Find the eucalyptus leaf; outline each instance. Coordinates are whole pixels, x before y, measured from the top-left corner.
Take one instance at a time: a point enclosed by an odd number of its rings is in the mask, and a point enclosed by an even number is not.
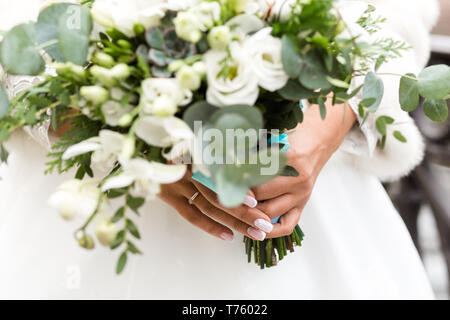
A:
[[[299,52],[299,50],[295,42],[294,38],[288,35],[284,35],[282,38],[282,61],[285,72],[289,75],[290,78],[298,78],[301,72],[303,65],[303,60]]]
[[[400,104],[402,109],[407,112],[412,112],[419,106],[420,98],[418,86],[418,82],[411,78],[415,78],[415,74],[406,74],[407,77],[403,76],[400,81],[399,96]]]
[[[68,3],[58,3],[49,6],[42,10],[39,15],[38,19],[35,26],[36,30],[36,39],[38,44],[41,45],[50,43],[55,42],[50,45],[45,47],[44,50],[53,58],[58,61],[64,62],[65,59],[59,49],[59,27],[60,19],[72,4]]]
[[[450,92],[450,67],[446,65],[440,64],[442,65],[436,65],[425,68],[419,75],[418,80],[418,89],[420,93],[423,97],[427,99],[438,100],[442,99],[447,96]]]
[[[71,5],[61,17],[59,23],[59,49],[66,60],[79,65],[84,65],[86,62],[88,54],[90,39],[90,35],[92,31],[93,24],[89,9],[87,7],[78,5]]]
[[[383,136],[385,136],[387,133],[387,125],[392,124],[393,124],[395,120],[392,118],[388,116],[381,116],[377,118],[376,123],[376,127],[379,133]]]
[[[229,208],[237,207],[243,203],[248,192],[249,188],[245,182],[237,175],[237,170],[235,171],[233,167],[234,166],[226,165],[221,167],[214,177],[215,184],[216,186],[219,199],[222,205]]]
[[[7,115],[9,111],[10,105],[7,93],[6,92],[1,83],[0,84],[0,119],[1,119]]]
[[[324,120],[326,119],[327,111],[325,104],[325,102],[323,98],[319,98],[318,101],[320,111],[321,119]]]
[[[259,130],[263,128],[264,120],[262,114],[260,110],[254,107],[246,105],[232,105],[234,106],[229,106],[221,108],[212,115],[210,119],[210,123],[216,123],[217,121],[222,115],[230,113],[235,113],[241,116],[246,119],[252,124],[252,129]]]
[[[383,82],[380,77],[379,77],[373,72],[369,72],[366,76],[363,89],[363,99],[367,99],[371,98],[375,99],[373,103],[369,106],[365,106],[372,112],[376,112],[381,103],[384,93],[384,86]]]
[[[183,114],[183,120],[189,125],[192,130],[194,130],[194,125],[195,121],[201,121],[204,125],[215,112],[219,110],[218,108],[211,105],[205,101],[199,101],[190,106]]]
[[[304,66],[300,73],[299,80],[302,85],[307,88],[312,90],[321,89],[326,89],[331,88],[332,85],[330,83],[327,79],[328,74],[321,60],[319,55],[312,51],[309,51],[304,58]]]
[[[38,50],[36,44],[36,37],[34,23],[22,24],[15,27],[5,35],[0,48],[0,61],[6,72],[16,75],[38,75],[44,71],[45,67],[45,63]]]
[[[425,100],[425,101],[423,105],[423,111],[427,117],[436,122],[443,122],[447,120],[448,116],[448,108],[447,104],[445,100]]]
[[[314,92],[308,89],[307,89],[301,85],[297,79],[294,80],[292,79],[287,82],[286,86],[281,89],[278,91],[281,96],[285,99],[287,100],[298,101],[304,99],[308,99],[313,93]]]

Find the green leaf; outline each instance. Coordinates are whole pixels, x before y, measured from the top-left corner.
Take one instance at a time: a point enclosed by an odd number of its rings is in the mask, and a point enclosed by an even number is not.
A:
[[[0,164],[3,163],[7,163],[7,162],[9,155],[9,154],[6,148],[1,144],[0,145]]]
[[[141,198],[136,198],[129,196],[126,201],[128,207],[137,213],[139,208],[143,206],[145,203],[145,199]]]
[[[413,74],[406,74],[407,77],[403,76],[400,81],[399,96],[400,104],[403,110],[407,112],[412,112],[418,107],[420,100],[418,85],[417,81],[410,78],[409,77],[415,78],[416,76]]]
[[[423,111],[427,117],[436,122],[443,122],[447,120],[448,116],[448,107],[445,100],[425,100],[424,104],[423,105]]]
[[[120,257],[117,264],[116,271],[117,274],[121,274],[123,271],[126,265],[127,261],[127,252],[123,252]]]
[[[326,78],[328,82],[330,82],[333,86],[341,88],[345,88],[345,89],[349,88],[350,85],[346,82],[339,79],[337,79],[327,76]]]
[[[285,87],[284,87],[278,91],[281,96],[285,99],[287,100],[298,101],[304,99],[308,99],[313,93],[311,90],[307,89],[301,85],[297,79],[294,80],[290,79],[287,83]]]
[[[142,254],[142,253],[132,242],[128,241],[127,242],[127,250],[133,254]]]
[[[234,170],[234,166],[222,166],[214,176],[214,179],[217,190],[218,196],[221,204],[226,207],[229,208],[237,207],[243,203],[248,192],[249,188],[245,182],[245,181],[240,180],[240,176],[237,175],[237,171]]]
[[[6,92],[1,83],[0,84],[0,119],[1,119],[7,115],[9,111],[10,105],[7,93]]]
[[[323,98],[319,98],[318,101],[319,106],[320,110],[320,113],[322,120],[325,120],[327,113],[327,109],[325,105],[324,99]]]
[[[438,100],[442,99],[450,93],[450,67],[446,65],[441,64],[428,67],[422,71],[419,75],[418,79],[418,88],[420,95],[427,99]]]
[[[78,5],[71,5],[65,13],[61,17],[59,23],[59,49],[66,60],[75,63],[73,64],[84,65],[86,62],[89,48],[90,36],[93,26],[92,20],[89,9],[86,7]]]
[[[385,136],[387,133],[387,125],[394,123],[394,119],[390,117],[386,116],[381,116],[377,118],[376,123],[376,127],[379,133],[383,136]]]
[[[146,31],[146,40],[148,44],[151,48],[158,49],[162,50],[164,45],[164,40],[163,31],[159,28],[151,28]]]
[[[300,54],[297,46],[295,42],[294,38],[288,35],[284,35],[282,38],[282,61],[285,72],[292,78],[298,78],[301,72],[303,65],[303,60]]]
[[[111,250],[113,250],[119,247],[125,240],[125,231],[123,230],[117,234],[116,238],[110,246]]]
[[[0,50],[0,61],[6,72],[16,75],[38,75],[44,71],[45,67],[45,63],[36,46],[36,38],[34,24],[30,23],[31,24],[22,24],[15,27],[4,37]]]
[[[111,222],[114,223],[115,223],[121,220],[122,219],[123,219],[125,212],[125,207],[121,207],[121,209],[120,207],[111,219]]]
[[[327,78],[328,75],[322,62],[319,55],[311,51],[309,51],[304,59],[304,66],[300,74],[299,79],[302,85],[307,88],[312,90],[321,89],[327,89],[331,87],[331,85]]]
[[[280,175],[280,176],[291,177],[298,177],[299,175],[298,171],[295,168],[291,166],[286,166],[283,171]]]
[[[140,239],[141,237],[137,227],[132,220],[128,219],[126,219],[126,223],[127,229],[135,238]]]
[[[250,123],[252,128],[256,130],[259,130],[263,128],[264,122],[263,115],[259,109],[251,106],[245,105],[232,105],[234,106],[229,106],[218,109],[211,117],[209,120],[212,123],[216,123],[220,117],[221,117],[225,114],[232,114],[230,113],[236,114],[246,119]]]
[[[394,131],[393,136],[398,140],[401,142],[406,143],[407,141],[407,140],[400,131]]]
[[[47,53],[56,60],[59,61],[64,62],[65,60],[59,49],[58,39],[59,37],[59,27],[60,19],[72,4],[68,3],[58,3],[49,6],[42,10],[39,15],[38,20],[35,26],[36,30],[36,34],[37,44],[42,45],[48,43],[53,43],[53,44],[44,48]]]
[[[194,125],[195,121],[199,121],[203,122],[203,124],[207,122],[214,113],[219,110],[219,109],[211,105],[205,101],[200,101],[195,103],[188,108],[183,115],[183,120],[190,126],[193,131],[194,129]]]
[[[372,112],[376,112],[381,103],[384,93],[384,85],[382,80],[373,72],[369,72],[366,76],[363,89],[363,99],[367,99],[372,98],[376,100],[369,106],[365,106]]]

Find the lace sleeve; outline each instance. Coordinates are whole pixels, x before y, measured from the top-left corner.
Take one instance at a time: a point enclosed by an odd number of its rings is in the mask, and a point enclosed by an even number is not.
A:
[[[21,92],[26,89],[41,82],[43,79],[42,77],[34,76],[20,76],[10,75],[5,73],[0,79],[10,99],[14,98],[16,96]],[[50,151],[51,145],[48,132],[50,124],[50,120],[46,120],[42,124],[33,127],[29,126],[25,126],[23,129],[30,137],[42,146]],[[0,65],[0,76],[3,72]],[[52,72],[49,69],[48,72]]]

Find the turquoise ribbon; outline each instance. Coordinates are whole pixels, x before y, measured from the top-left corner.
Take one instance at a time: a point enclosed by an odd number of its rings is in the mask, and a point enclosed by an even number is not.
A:
[[[277,144],[284,145],[282,149],[280,150],[283,152],[287,152],[290,148],[290,144],[288,140],[288,134],[284,133],[280,135],[271,135],[271,136],[268,141],[269,145],[272,144]],[[197,171],[192,175],[192,179],[202,184],[211,190],[217,193],[215,185],[213,181],[210,177],[208,177],[201,172]],[[271,223],[275,224],[278,223],[281,218],[282,217],[279,217],[272,219]],[[303,106],[301,101],[299,102],[299,107],[303,110]]]

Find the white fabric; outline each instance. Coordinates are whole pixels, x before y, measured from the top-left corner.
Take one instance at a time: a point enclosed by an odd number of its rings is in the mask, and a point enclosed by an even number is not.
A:
[[[143,238],[139,245],[144,253],[143,257],[132,257],[124,274],[118,277],[113,274],[118,253],[100,248],[92,252],[82,251],[72,237],[72,233],[78,226],[64,221],[46,205],[46,201],[59,184],[75,174],[44,176],[46,151],[23,133],[17,133],[7,145],[12,154],[8,166],[0,167],[0,239],[0,298],[73,298],[77,299],[116,298],[260,299],[265,298],[334,299],[399,299],[432,299],[433,295],[421,262],[405,227],[390,201],[378,179],[354,166],[355,156],[339,150],[321,173],[310,201],[303,213],[300,223],[306,234],[304,246],[288,256],[276,268],[261,271],[253,264],[247,264],[242,241],[240,237],[231,244],[220,241],[191,226],[169,207],[158,200],[146,205],[138,222]],[[35,0],[18,0],[8,3],[6,15],[18,14],[28,4],[39,2]],[[420,145],[412,145],[406,152],[415,152]],[[382,165],[386,165],[396,160],[388,157]]]

